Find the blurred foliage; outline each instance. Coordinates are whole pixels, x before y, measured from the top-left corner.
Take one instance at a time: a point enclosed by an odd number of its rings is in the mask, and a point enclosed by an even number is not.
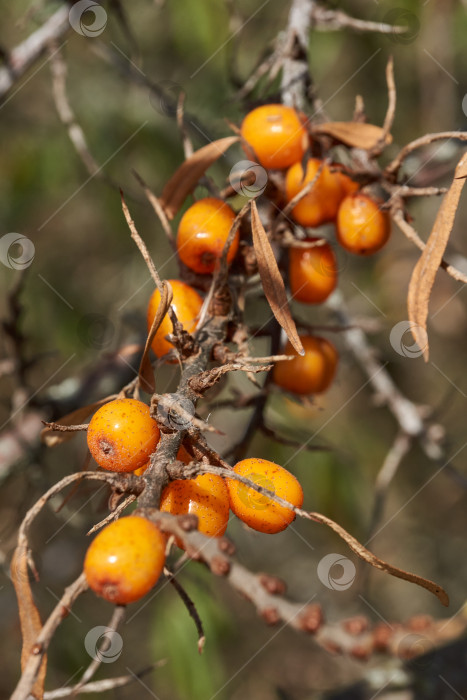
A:
[[[29,375],[30,385],[40,392],[62,390],[65,379],[83,377],[97,362],[122,345],[144,341],[146,303],[152,288],[149,276],[124,222],[118,192],[98,177],[90,178],[72,147],[54,108],[48,57],[44,57],[24,77],[1,106],[0,223],[2,232],[18,231],[33,239],[37,251],[21,298],[28,355],[45,354]],[[138,50],[132,46],[110,8],[106,32],[92,40],[71,32],[61,49],[68,65],[68,95],[92,154],[104,172],[123,189],[139,230],[164,277],[177,276],[177,268],[163,232],[130,172],[136,168],[158,194],[184,155],[175,122],[161,103],[101,59],[97,48],[103,44],[122,60],[126,55],[147,78],[176,96],[181,88],[186,94],[187,119],[195,147],[230,132],[225,118],[238,125],[246,108],[268,98],[262,82],[245,105],[237,103],[231,73],[244,82],[286,22],[289,4],[179,0],[149,3],[138,0],[124,7]],[[362,675],[361,667],[352,661],[328,657],[308,640],[287,630],[278,635],[261,624],[246,601],[199,573],[186,579],[208,634],[205,654],[198,657],[193,623],[172,589],[167,591],[124,628],[125,648],[131,659],[100,670],[100,677],[137,670],[164,656],[170,661],[144,681],[162,698],[304,698]],[[357,93],[363,96],[370,122],[382,123],[387,105],[384,71],[388,55],[394,54],[398,101],[393,143],[382,160],[392,157],[403,143],[430,130],[466,129],[467,117],[462,107],[467,79],[465,56],[467,9],[461,0],[401,1],[396,9],[413,22],[411,41],[349,31],[312,33],[310,65],[316,89],[331,119],[351,119]],[[282,435],[326,447],[326,451],[300,452],[257,434],[250,451],[289,466],[304,484],[306,506],[332,516],[358,536],[365,536],[371,509],[373,481],[395,434],[395,423],[384,408],[375,408],[370,390],[361,391],[362,375],[333,333],[342,356],[336,386],[313,406],[302,406],[276,391],[269,402],[266,421]],[[440,274],[433,293],[430,326],[432,364],[397,356],[389,342],[389,329],[406,315],[405,298],[409,276],[419,253],[395,230],[389,246],[373,260],[345,259],[340,283],[355,316],[377,319],[381,330],[370,336],[389,371],[412,400],[439,408],[439,419],[447,428],[449,454],[454,454],[465,442],[465,401],[467,389],[463,356],[467,326],[464,292],[452,279]],[[372,544],[380,555],[446,584],[453,599],[452,610],[458,609],[465,593],[465,490],[446,470],[435,477],[437,468],[416,448],[403,463],[385,506],[389,524]],[[322,589],[316,577],[316,563],[326,552],[346,549],[321,527],[301,522],[274,538],[249,532],[237,522],[228,527],[245,564],[287,577],[291,595],[304,600],[317,593],[332,617],[371,611],[353,588],[345,594]],[[40,604],[50,610],[54,596],[79,570],[85,546],[84,533],[106,510],[105,497],[83,487],[64,511],[45,513],[36,550],[52,552],[41,563]],[[58,477],[82,467],[85,449],[79,438],[22,466],[2,489],[1,545],[9,557],[15,528],[28,506]],[[81,640],[92,625],[105,624],[107,609],[87,595],[77,610],[82,621],[61,629],[56,650],[52,652],[50,683],[57,687],[88,662]],[[382,617],[403,618],[418,612],[440,613],[435,601],[407,585],[374,572],[364,596]],[[1,1],[0,47],[10,50],[45,20],[59,4]],[[9,643],[0,678],[0,694],[10,692],[18,669],[19,632],[11,586],[5,574],[0,591],[0,614]],[[396,20],[393,2],[352,0],[331,4],[370,21]],[[215,411],[210,418],[233,442],[240,438],[250,412]],[[95,348],[82,326],[90,313],[101,313],[111,329],[109,341]],[[415,225],[425,239],[439,203],[424,199],[410,206]],[[467,253],[465,204],[458,215],[448,254]],[[460,150],[453,143],[430,149],[428,159],[443,152],[449,167],[436,179],[445,186]],[[242,151],[234,147],[211,171],[217,182],[223,183]],[[6,296],[16,279],[15,271],[0,268],[0,316],[7,312]],[[0,388],[0,418],[7,421],[12,382],[6,377]],[[307,323],[327,323],[327,311],[296,307]],[[175,385],[176,369],[169,367],[157,375],[161,392]],[[253,392],[245,378],[234,378],[216,398],[224,399],[232,385]],[[43,533],[55,533],[58,521],[63,539],[52,551]],[[129,687],[117,696],[129,699],[145,691]],[[254,353],[267,351],[263,338],[251,343]],[[65,551],[72,560],[57,581]],[[263,323],[266,312],[263,306],[256,312]],[[233,9],[238,13],[238,23],[229,21]],[[277,80],[268,94],[276,99]],[[462,453],[452,463],[461,469]]]

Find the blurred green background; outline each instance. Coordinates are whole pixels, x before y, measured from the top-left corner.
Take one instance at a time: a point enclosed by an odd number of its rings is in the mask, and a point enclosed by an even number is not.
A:
[[[122,215],[118,190],[99,177],[90,178],[69,140],[53,103],[50,63],[45,55],[25,74],[0,107],[0,232],[19,232],[33,240],[36,252],[21,295],[26,357],[41,356],[26,375],[36,402],[64,405],[94,368],[84,394],[89,401],[111,392],[116,376],[103,370],[119,348],[144,343],[146,304],[153,286]],[[166,105],[101,58],[104,49],[135,66],[133,70],[175,97],[183,89],[195,148],[231,132],[226,120],[238,124],[251,103],[239,104],[231,71],[243,82],[286,25],[289,3],[215,0],[135,2],[124,5],[136,48],[107,4],[108,24],[100,37],[86,38],[71,30],[63,40],[69,99],[93,155],[105,174],[125,191],[133,217],[163,277],[177,276],[177,267],[162,230],[130,171],[136,168],[157,194],[184,157],[178,128]],[[431,362],[402,357],[390,346],[389,333],[394,324],[407,318],[406,289],[418,252],[396,229],[387,248],[373,259],[342,258],[341,287],[354,316],[375,323],[371,339],[393,378],[412,401],[437,409],[436,419],[446,427],[447,454],[458,475],[427,459],[418,447],[411,449],[390,489],[382,523],[389,522],[370,544],[375,552],[393,563],[440,582],[451,595],[450,615],[464,603],[466,572],[465,544],[466,510],[464,452],[467,387],[465,363],[467,319],[464,288],[440,272],[430,306]],[[160,586],[152,600],[132,605],[122,628],[123,653],[116,663],[102,666],[97,678],[136,672],[161,658],[167,664],[143,679],[149,690],[135,684],[107,695],[120,698],[157,697],[166,700],[313,698],[364,676],[367,668],[354,660],[327,655],[309,639],[288,629],[266,627],[249,604],[194,562],[179,577],[195,601],[207,629],[205,654],[198,656],[194,626],[171,586]],[[369,121],[381,125],[388,104],[384,73],[389,54],[394,55],[398,100],[393,143],[381,160],[388,160],[405,142],[429,131],[467,128],[466,4],[455,0],[392,3],[349,1],[330,5],[371,21],[409,22],[406,38],[343,31],[312,32],[310,65],[315,84],[331,120],[351,120],[356,94],[364,97]],[[374,480],[398,429],[388,409],[377,406],[369,387],[357,392],[366,380],[336,333],[331,333],[341,355],[337,380],[329,393],[312,406],[302,405],[275,391],[268,402],[267,425],[302,442],[317,434],[309,444],[331,448],[310,452],[280,445],[258,434],[248,453],[288,464],[304,486],[306,507],[331,516],[364,540],[371,510]],[[298,521],[286,532],[272,537],[248,531],[233,521],[227,531],[237,545],[241,563],[285,577],[291,598],[306,601],[316,594],[331,621],[355,614],[400,621],[418,613],[443,614],[437,601],[422,590],[373,570],[363,589],[363,569],[358,564],[356,584],[343,593],[326,589],[316,577],[317,562],[329,551],[351,556],[342,543],[318,525]],[[10,469],[2,473],[0,534],[4,563],[0,593],[3,648],[0,696],[9,695],[19,672],[20,635],[14,594],[7,572],[17,527],[28,507],[57,479],[82,467],[86,450],[82,435],[48,452],[35,446]],[[34,529],[34,554],[42,581],[33,588],[43,615],[50,611],[63,588],[79,573],[87,543],[84,534],[106,511],[105,492],[86,485],[58,514],[46,508]],[[50,651],[48,689],[76,681],[89,660],[83,641],[90,627],[107,624],[112,607],[87,593],[60,629]],[[1,1],[0,46],[9,51],[42,23],[58,4]],[[243,378],[234,377],[201,413],[228,435],[220,442],[225,449],[241,437],[250,412],[215,409],[233,386],[249,393],[255,389]],[[425,152],[438,167],[434,184],[447,185],[461,149],[453,141]],[[9,422],[12,399],[18,409],[27,397],[16,390],[14,376],[7,374],[0,383],[0,420],[6,433],[24,414]],[[426,239],[440,200],[422,198],[410,206],[416,229]],[[460,206],[447,256],[467,255],[467,206]],[[0,265],[0,316],[8,318],[8,295],[19,273]],[[224,184],[233,164],[244,156],[236,146],[210,170],[217,183]],[[309,323],[333,323],[329,311],[296,305],[297,315]],[[175,367],[158,373],[159,392],[176,387]],[[120,363],[117,374],[127,380],[135,373],[130,350],[128,364]],[[256,354],[267,354],[264,338],[251,344]],[[263,322],[266,310],[260,302],[251,316]],[[0,345],[3,359],[12,347],[4,334]],[[268,98],[260,86],[251,100]]]

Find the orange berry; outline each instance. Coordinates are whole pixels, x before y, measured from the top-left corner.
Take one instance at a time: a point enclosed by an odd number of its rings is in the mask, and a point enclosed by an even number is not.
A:
[[[214,198],[204,198],[192,205],[183,215],[178,228],[177,241],[177,249],[179,257],[185,265],[197,273],[208,274],[214,271],[216,262],[221,256],[227,238],[235,218],[235,214],[231,207],[222,200]],[[237,231],[227,254],[227,264],[231,263],[237,253],[239,242],[239,232]]]
[[[291,214],[295,221],[305,227],[316,227],[335,219],[339,205],[343,195],[339,174],[331,172],[330,168],[325,163],[320,174],[311,191],[302,198],[292,210]],[[285,184],[286,188],[286,199],[289,203],[307,184],[313,181],[322,163],[318,158],[308,159],[305,176],[301,163],[297,162],[287,171]]]
[[[370,255],[380,250],[386,243],[390,235],[390,218],[387,212],[380,209],[380,202],[364,194],[357,193],[345,197],[339,208],[337,219],[337,240],[347,251],[360,255]]]
[[[337,264],[335,255],[329,242],[319,246],[312,245],[308,248],[291,247],[289,251],[289,280],[291,292],[294,299],[301,302],[312,304],[322,303],[335,289],[337,282]],[[306,241],[313,243],[319,240],[318,238],[307,238]]]
[[[87,429],[87,443],[91,454],[99,466],[107,470],[117,472],[131,472],[143,465],[154,451],[159,440],[160,435],[157,423],[151,418],[149,407],[141,401],[130,399],[116,399],[102,406],[93,416]]]
[[[230,500],[230,506],[235,515],[253,529],[265,533],[274,534],[283,530],[295,519],[294,511],[279,504],[242,483],[233,479],[227,479],[227,483]],[[292,474],[282,467],[270,461],[257,458],[248,458],[237,463],[234,468],[235,473],[248,479],[256,484],[273,492],[296,507],[301,507],[303,502],[303,491],[299,482]]]
[[[193,514],[198,516],[198,531],[210,537],[218,537],[224,535],[229,519],[229,500],[227,487],[222,477],[210,474],[202,474],[193,479],[183,479],[171,481],[163,491],[160,506],[161,511],[176,515]],[[176,543],[181,546],[180,542]]]
[[[335,172],[341,185],[343,197],[344,196],[351,194],[359,190],[360,186],[358,182],[354,181],[351,177],[344,172],[340,170]]]
[[[331,384],[335,375],[338,359],[338,354],[333,344],[321,337],[305,336],[299,336],[305,350],[305,356],[299,356],[289,341],[282,352],[288,355],[295,355],[294,360],[277,362],[273,371],[273,382],[285,390],[295,394],[306,395],[324,392]]]
[[[178,451],[177,456],[177,460],[185,462],[187,465],[192,459],[192,458],[182,444]],[[143,475],[147,469],[149,465],[149,461],[141,467],[135,470],[134,473],[139,476]]]
[[[196,319],[201,309],[203,301],[197,291],[187,284],[179,280],[168,280],[172,288],[173,294],[172,305],[178,318],[186,331],[190,333],[194,331],[196,327]],[[173,344],[168,341],[165,336],[173,332],[173,328],[172,323],[168,314],[166,314],[155,335],[152,344],[152,348],[157,357],[161,357],[174,348]],[[158,308],[161,298],[160,292],[157,288],[153,293],[149,301],[147,312],[147,318],[148,332],[152,324]]]
[[[90,588],[98,595],[112,603],[123,605],[133,602],[141,598],[155,585],[164,567],[166,539],[155,524],[139,516],[128,516],[115,521],[105,527],[93,540],[87,551],[84,563],[84,572]]]
[[[304,125],[304,121],[293,108],[279,104],[270,104],[258,107],[247,114],[241,125],[241,135],[245,142],[244,149],[249,158],[257,159],[264,168],[271,169],[285,169],[302,158],[308,146],[308,135]]]

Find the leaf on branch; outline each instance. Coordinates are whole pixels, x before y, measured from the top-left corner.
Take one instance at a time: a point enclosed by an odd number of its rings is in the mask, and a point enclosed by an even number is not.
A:
[[[69,426],[82,424],[86,419],[90,415],[103,405],[116,397],[116,395],[110,395],[98,401],[78,409],[66,415],[54,423],[64,426]],[[46,426],[41,432],[41,441],[49,447],[53,447],[69,440],[76,435],[77,431],[56,432],[52,426]]]
[[[190,389],[199,396],[203,396],[204,392],[211,388],[227,373],[233,371],[243,371],[249,373],[260,373],[272,369],[273,365],[269,364],[263,364],[257,365],[238,363],[228,363],[221,366],[210,369],[200,373],[189,380]]]
[[[429,346],[427,338],[427,323],[428,309],[431,292],[439,266],[442,262],[444,253],[452,230],[461,194],[467,175],[467,151],[457,165],[452,183],[440,206],[431,232],[425,247],[413,271],[408,290],[408,313],[412,335],[419,346],[423,351],[425,362],[429,357]]]
[[[329,122],[314,126],[312,130],[314,134],[323,134],[328,135],[350,147],[360,148],[366,150],[370,150],[382,142],[386,144],[392,143],[392,136],[382,128],[372,124],[351,121],[353,122]]]
[[[21,667],[23,672],[33,649],[34,645],[42,627],[40,616],[34,601],[29,580],[27,547],[23,544],[19,544],[15,550],[11,564],[11,576],[18,602],[22,641]],[[43,699],[47,662],[47,658],[44,654],[38,674],[30,694],[38,700]]]
[[[294,348],[300,355],[304,355],[304,350],[298,335],[296,327],[289,308],[284,282],[267,235],[259,217],[255,201],[251,201],[251,217],[253,242],[263,289],[272,311],[276,319],[286,333]]]
[[[139,369],[138,380],[140,388],[144,391],[151,394],[155,392],[155,382],[154,373],[149,356],[149,352],[155,335],[162,321],[167,313],[173,298],[173,293],[170,284],[165,281],[162,282],[163,288],[163,293],[147,338]]]
[[[386,572],[393,576],[410,582],[425,588],[436,596],[445,607],[449,606],[449,599],[447,594],[442,587],[432,581],[393,566],[382,560],[377,557],[363,546],[358,540],[351,535],[343,528],[331,519],[319,513],[312,512],[306,514],[312,519],[328,526],[342,538],[353,552],[362,559],[374,567]]]
[[[198,150],[179,167],[164,187],[160,201],[165,210],[167,216],[170,220],[175,216],[186,198],[196,186],[199,180],[210,166],[220,158],[230,146],[240,140],[237,136],[229,136],[212,142]]]

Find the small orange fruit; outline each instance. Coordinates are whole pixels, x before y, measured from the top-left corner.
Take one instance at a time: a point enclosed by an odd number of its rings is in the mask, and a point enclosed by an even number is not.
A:
[[[317,304],[325,301],[337,286],[337,264],[335,255],[331,246],[327,242],[320,245],[312,245],[321,239],[315,238],[305,239],[311,244],[309,248],[293,247],[289,249],[289,280],[291,292],[294,299],[301,302],[311,304]]]
[[[222,477],[210,474],[202,474],[193,479],[181,479],[170,482],[163,491],[160,506],[161,511],[176,515],[193,514],[198,516],[198,531],[210,537],[218,537],[224,535],[229,519],[229,500],[227,487]]]
[[[316,227],[335,219],[339,205],[343,195],[339,174],[331,172],[329,166],[325,164],[311,191],[302,198],[292,210],[291,214],[295,221],[305,227]],[[307,184],[312,182],[322,164],[321,160],[314,158],[310,158],[307,163],[305,175],[300,161],[296,163],[287,171],[285,184],[286,188],[286,199],[289,203]]]
[[[215,270],[216,261],[220,258],[229,233],[235,218],[235,214],[231,207],[222,200],[210,197],[199,200],[188,209],[183,215],[178,228],[177,241],[177,249],[179,257],[185,265],[197,273],[202,274],[210,274]],[[227,254],[227,264],[231,263],[237,252],[239,243],[239,232],[237,231]]]
[[[276,385],[289,392],[300,395],[307,395],[321,393],[327,390],[334,378],[338,360],[338,354],[333,344],[321,337],[302,335],[300,339],[305,350],[305,356],[298,355],[289,341],[282,352],[287,355],[295,355],[294,360],[277,362],[273,371],[273,380]]]
[[[234,479],[228,478],[227,483],[230,500],[230,506],[235,515],[253,529],[265,533],[274,534],[283,530],[296,518],[293,510],[280,505],[266,496],[259,493],[250,487]],[[272,492],[297,507],[301,507],[303,503],[303,491],[299,482],[292,474],[282,467],[270,461],[257,458],[248,458],[237,463],[234,468],[235,473]]]
[[[386,211],[382,211],[380,207],[381,202],[361,193],[355,193],[345,197],[340,206],[337,217],[337,240],[349,252],[360,255],[370,255],[380,250],[388,241],[390,234],[390,220],[389,215]]]
[[[343,196],[354,193],[354,192],[358,191],[360,187],[359,183],[352,179],[351,177],[341,170],[337,170],[336,174],[341,185],[342,191]]]
[[[182,444],[178,451],[177,456],[177,460],[185,462],[187,465],[192,459],[192,458]],[[134,473],[139,476],[143,475],[147,469],[149,465],[149,461],[141,467],[135,470]]]
[[[131,472],[145,464],[155,449],[160,437],[159,429],[156,422],[151,418],[149,406],[140,401],[132,399],[116,399],[104,405],[93,415],[87,430],[87,444],[92,456],[100,467],[107,470],[117,472]]]
[[[186,331],[190,333],[194,331],[196,327],[196,319],[201,309],[203,301],[197,291],[187,284],[179,280],[168,280],[171,286],[173,293],[172,305],[179,320]],[[164,337],[173,332],[173,327],[168,313],[166,314],[155,335],[152,344],[152,348],[157,357],[162,357],[175,347]],[[153,293],[149,301],[147,312],[147,318],[148,332],[151,327],[155,317],[161,298],[160,292],[157,288]]]
[[[84,571],[89,587],[98,595],[114,604],[125,605],[141,598],[155,585],[164,567],[166,539],[155,524],[139,516],[128,516],[115,521],[105,527],[93,540],[87,551],[84,563]]]
[[[244,149],[248,157],[258,161],[265,169],[285,169],[302,158],[308,146],[309,139],[304,124],[305,119],[300,117],[294,108],[278,104],[270,104],[258,107],[247,114],[241,125],[241,136],[245,142]]]

